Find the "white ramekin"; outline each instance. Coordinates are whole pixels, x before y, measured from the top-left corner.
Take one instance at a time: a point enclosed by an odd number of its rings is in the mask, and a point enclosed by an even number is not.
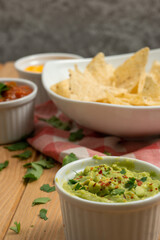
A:
[[[160,221],[160,193],[152,197],[143,200],[125,203],[106,203],[89,201],[69,194],[62,187],[64,182],[67,181],[75,176],[75,172],[83,169],[87,166],[92,166],[104,163],[110,164],[116,161],[131,161],[134,165],[136,170],[154,172],[160,176],[160,169],[152,164],[139,160],[129,158],[117,157],[112,157],[108,156],[103,158],[103,160],[97,160],[89,158],[73,162],[61,168],[56,174],[55,179],[56,188],[59,194],[66,240],[111,240],[158,240]]]
[[[0,144],[5,144],[14,142],[19,140],[26,135],[32,132],[34,127],[34,110],[35,100],[37,92],[37,86],[33,83],[30,81],[24,79],[10,78],[0,78],[0,82],[8,82],[13,81],[17,83],[19,85],[25,85],[30,86],[33,90],[33,92],[28,95],[18,99],[10,101],[2,102],[0,102]]]
[[[50,100],[50,99],[47,93],[42,84],[41,79],[42,73],[40,73],[25,71],[25,68],[32,65],[39,65],[44,64],[49,61],[53,60],[57,61],[66,59],[76,59],[83,58],[80,56],[75,54],[67,53],[43,53],[41,54],[37,54],[28,56],[21,58],[16,61],[15,60],[15,65],[14,65],[21,79],[22,78],[27,79],[32,81],[37,85],[38,89],[38,93],[36,99],[36,104],[40,104],[45,102],[46,101]]]

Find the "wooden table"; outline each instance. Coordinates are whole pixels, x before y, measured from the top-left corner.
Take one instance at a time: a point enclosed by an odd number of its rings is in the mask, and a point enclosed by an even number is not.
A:
[[[32,157],[26,161],[21,161],[16,158],[11,157],[23,151],[10,152],[3,147],[5,146],[0,146],[0,162],[9,161],[8,167],[0,172],[0,239],[11,240],[65,240],[64,234],[59,200],[57,192],[47,193],[41,191],[40,188],[43,184],[47,184],[53,185],[53,181],[55,174],[61,165],[57,163],[55,167],[48,170],[44,170],[44,172],[40,179],[32,183],[24,184],[23,177],[26,171],[27,170],[23,167],[24,163],[30,162],[39,159],[39,153],[32,149],[33,153]],[[9,62],[5,64],[0,64],[0,77],[18,77],[12,62]],[[37,205],[32,207],[33,200],[40,197],[47,197],[51,198],[51,201],[44,205]],[[10,226],[14,226],[14,221],[21,222],[21,230],[19,234],[17,234],[10,230]],[[47,215],[48,219],[49,220],[45,221],[39,217],[39,212],[41,208],[45,208],[48,210]]]
[[[13,158],[12,156],[23,151],[10,152],[2,146],[0,146],[0,162],[9,161],[8,167],[4,169],[0,172],[0,239],[11,240],[48,240],[52,239],[57,240],[65,240],[64,236],[62,220],[59,200],[57,192],[46,193],[40,190],[40,187],[44,184],[48,184],[53,185],[53,181],[55,174],[61,165],[57,163],[54,168],[45,170],[39,180],[32,182],[33,183],[24,184],[23,177],[26,171],[26,169],[22,166],[26,163],[39,159],[39,153],[32,149],[33,153],[32,157],[26,161],[22,161],[16,158]],[[18,77],[12,62],[9,62],[5,64],[0,64],[0,77]],[[37,205],[32,207],[33,200],[40,197],[48,197],[52,200],[45,204],[41,205]],[[21,223],[21,230],[19,234],[17,234],[8,228],[14,225],[15,220],[16,221]],[[41,208],[45,208],[48,210],[47,214],[48,220],[46,221],[39,217],[39,212]]]

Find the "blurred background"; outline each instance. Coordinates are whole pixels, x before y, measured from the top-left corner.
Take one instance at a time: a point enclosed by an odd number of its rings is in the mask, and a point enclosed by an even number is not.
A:
[[[152,49],[160,47],[160,32],[159,28],[160,20],[160,0],[154,0],[80,0],[29,0],[25,1],[19,0],[0,0],[0,62],[15,60],[24,56],[37,53],[52,52],[65,52],[78,54],[84,57],[93,57],[97,52],[101,51],[108,55],[112,55],[124,53],[133,52],[147,45]]]

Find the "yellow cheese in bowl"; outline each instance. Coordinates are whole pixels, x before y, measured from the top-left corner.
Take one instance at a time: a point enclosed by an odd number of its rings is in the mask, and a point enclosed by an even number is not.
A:
[[[40,73],[42,73],[44,65],[32,65],[27,67],[26,66],[25,71]]]

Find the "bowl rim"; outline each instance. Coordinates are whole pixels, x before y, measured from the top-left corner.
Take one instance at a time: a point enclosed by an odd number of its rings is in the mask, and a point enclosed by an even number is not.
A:
[[[118,203],[114,203],[98,202],[84,199],[74,195],[69,194],[68,192],[64,190],[62,186],[60,186],[58,179],[62,172],[67,171],[68,168],[75,165],[79,163],[83,163],[84,162],[89,161],[94,158],[93,157],[89,157],[87,158],[81,159],[70,163],[66,165],[59,169],[55,176],[55,184],[57,191],[65,197],[66,197],[71,201],[75,201],[73,202],[77,203],[90,206],[91,207],[107,207],[111,208],[122,209],[128,207],[128,208],[133,207],[144,206],[148,204],[153,204],[153,202],[160,200],[160,191],[159,193],[154,195],[154,196],[149,197],[142,200],[139,200],[130,202],[122,203],[123,202]],[[107,160],[108,159],[117,160],[119,159],[123,160],[125,159],[140,163],[140,164],[150,166],[152,170],[154,168],[160,172],[160,168],[148,162],[146,162],[142,160],[134,158],[114,156],[99,156],[102,158]]]
[[[2,108],[16,106],[20,104],[23,104],[29,101],[30,101],[35,98],[37,93],[38,89],[37,85],[33,82],[32,81],[20,78],[0,78],[0,82],[7,82],[7,81],[11,82],[13,81],[17,83],[22,83],[31,87],[33,91],[29,94],[25,96],[24,97],[9,101],[1,102],[0,103],[0,109]]]
[[[53,53],[49,52],[47,53],[39,53],[31,55],[25,56],[16,60],[14,63],[14,67],[15,67],[17,71],[22,72],[27,74],[31,74],[36,76],[38,75],[42,75],[42,73],[41,73],[26,71],[22,68],[21,69],[21,64],[26,61],[30,61],[37,60],[37,61],[47,57],[53,57],[51,56],[56,57],[54,56],[60,57],[64,56],[68,57],[72,57],[76,59],[80,59],[83,58],[83,57],[77,54],[72,53],[54,52]],[[64,59],[59,59],[62,60]],[[48,60],[51,61],[53,60]]]
[[[59,61],[59,62],[50,60],[52,61],[49,61],[45,64],[44,69],[42,73],[42,82],[43,86],[48,93],[50,95],[55,98],[59,99],[66,102],[72,103],[87,104],[99,106],[106,106],[114,108],[131,109],[140,110],[144,109],[145,110],[156,109],[160,109],[160,105],[150,106],[140,106],[126,105],[114,104],[98,102],[94,102],[77,100],[70,99],[57,94],[49,88],[54,84],[54,83],[51,85],[49,85],[46,77],[46,73],[50,67],[50,65],[55,64],[62,65],[62,67],[65,62],[66,64],[66,60]],[[77,64],[81,62],[87,62],[93,58],[85,58],[83,59],[75,59],[67,60],[68,63],[75,63]],[[129,54],[124,54],[115,56],[111,56],[109,57],[113,59],[115,58],[127,55],[131,55],[130,52]],[[157,50],[152,50],[153,52]],[[159,48],[158,50],[160,50]]]

